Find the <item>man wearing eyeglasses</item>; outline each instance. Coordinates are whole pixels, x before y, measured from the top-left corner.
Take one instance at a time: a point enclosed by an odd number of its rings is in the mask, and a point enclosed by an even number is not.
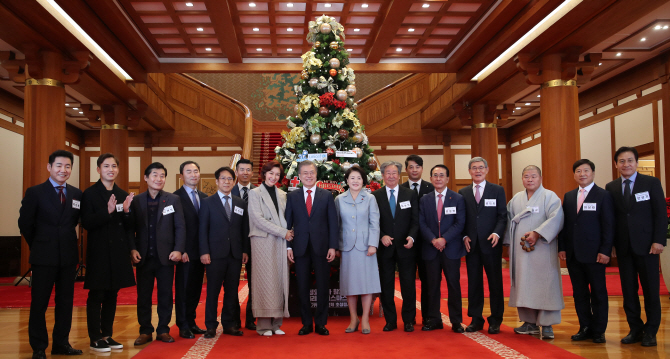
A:
[[[219,322],[217,321],[218,299],[222,286],[224,290],[223,306],[221,313],[221,324],[223,328],[223,333],[234,336],[240,336],[244,333],[236,328],[239,317],[239,307],[238,294],[239,278],[242,264],[247,262],[249,250],[249,222],[246,202],[239,197],[231,195],[231,191],[235,183],[235,173],[230,167],[221,167],[215,173],[215,181],[218,188],[217,193],[203,200],[199,214],[199,238],[200,260],[206,266],[207,284],[207,290],[205,312],[206,338],[214,338]]]

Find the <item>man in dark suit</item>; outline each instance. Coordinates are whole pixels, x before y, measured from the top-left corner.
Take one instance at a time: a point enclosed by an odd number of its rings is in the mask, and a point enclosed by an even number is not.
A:
[[[32,271],[32,279],[31,302],[29,320],[29,341],[33,351],[33,358],[46,358],[45,350],[49,347],[45,316],[51,294],[54,287],[56,292],[55,321],[53,332],[52,354],[81,355],[82,351],[71,347],[69,343],[69,335],[71,327],[75,276],[75,269],[79,259],[76,227],[79,220],[82,191],[66,183],[71,174],[74,157],[72,153],[64,150],[57,150],[49,156],[47,168],[50,176],[46,182],[27,189],[21,204],[18,226],[30,249],[29,261]]]
[[[400,185],[411,189],[417,192],[419,201],[426,194],[433,192],[434,188],[431,183],[422,180],[423,166],[423,159],[417,155],[409,155],[405,161],[405,165],[408,176],[408,180]],[[422,258],[422,251],[421,247],[423,241],[419,240],[414,243],[415,251],[415,258],[421,284],[421,302],[422,308],[427,307],[429,302],[429,291],[427,281],[425,263]],[[421,310],[423,322],[422,325],[426,323],[426,312]]]
[[[595,164],[587,159],[581,159],[572,164],[575,181],[579,184],[578,188],[566,193],[563,200],[564,226],[558,237],[559,258],[566,261],[573,288],[574,303],[580,326],[579,332],[570,338],[574,341],[592,339],[594,343],[606,343],[604,334],[608,320],[608,297],[606,285],[605,270],[611,254],[614,236],[614,207],[610,193],[594,184]]]
[[[420,226],[422,239],[426,245],[422,247],[422,256],[426,263],[429,290],[431,299],[427,311],[428,322],[422,327],[423,332],[443,328],[440,310],[441,296],[441,279],[444,272],[448,290],[448,311],[453,331],[457,333],[463,333],[464,329],[461,324],[462,320],[462,304],[460,282],[460,266],[461,258],[467,254],[462,239],[462,234],[465,223],[466,211],[464,197],[446,187],[449,180],[449,170],[445,165],[439,164],[430,169],[431,181],[435,189],[433,193],[422,198],[420,206]]]
[[[656,336],[661,320],[659,261],[659,256],[666,244],[667,217],[665,198],[661,184],[657,178],[637,173],[638,159],[637,149],[630,147],[621,147],[615,153],[614,160],[621,177],[607,184],[605,189],[610,192],[614,202],[616,227],[613,256],[617,255],[624,301],[624,308],[630,329],[629,334],[620,341],[624,344],[630,344],[642,341],[642,346],[657,346]],[[643,290],[647,322],[643,324],[638,293],[638,276]]]
[[[235,173],[230,167],[221,167],[214,173],[218,189],[217,193],[203,200],[199,215],[199,236],[200,260],[206,266],[207,280],[207,297],[205,311],[206,338],[214,338],[219,322],[217,321],[218,299],[222,286],[224,290],[223,306],[221,313],[221,323],[224,334],[239,336],[244,334],[236,327],[239,319],[239,311],[238,290],[240,273],[242,264],[247,262],[249,250],[249,219],[247,211],[247,204],[240,198],[231,194],[231,190],[235,185]]]
[[[200,167],[195,161],[186,161],[180,165],[180,176],[185,184],[173,193],[180,198],[184,215],[186,230],[186,240],[185,251],[182,256],[181,262],[177,263],[175,279],[175,305],[176,323],[180,330],[179,337],[193,339],[195,334],[204,334],[205,330],[198,327],[195,322],[196,316],[196,310],[201,297],[204,272],[204,266],[200,261],[198,232],[199,228],[198,214],[201,201],[208,196],[197,189],[200,179]]]
[[[157,311],[159,320],[156,329],[156,339],[169,343],[175,342],[169,333],[173,307],[172,292],[175,264],[179,262],[185,249],[186,235],[185,222],[180,198],[176,195],[163,191],[167,170],[161,163],[155,162],[147,167],[144,172],[144,179],[148,186],[148,190],[136,196],[132,203],[132,211],[135,216],[135,240],[131,242],[131,257],[136,266],[137,296],[137,313],[140,326],[140,335],[133,345],[142,345],[153,340],[154,327],[151,322],[152,316],[152,297],[155,280],[157,288]]]
[[[338,216],[332,195],[329,191],[316,187],[317,175],[317,165],[308,159],[299,163],[297,170],[303,187],[288,194],[285,215],[288,230],[293,229],[295,234],[293,240],[288,243],[287,255],[290,261],[295,263],[297,286],[303,327],[299,331],[298,335],[305,335],[310,333],[315,329],[319,335],[329,335],[326,325],[328,316],[330,267],[329,263],[334,260],[340,236]],[[311,271],[314,267],[317,291],[317,306],[315,315],[313,320],[311,311],[310,294]]]
[[[250,182],[253,171],[253,162],[247,159],[240,159],[235,165],[235,171],[237,178],[237,183],[233,188],[231,192],[232,194],[241,198],[248,204],[248,192],[252,189],[257,187]],[[245,265],[247,280],[247,285],[249,289],[247,298],[245,327],[250,330],[256,330],[255,319],[253,316],[252,305],[251,280],[252,272],[252,260],[251,251],[249,251],[248,261]],[[237,326],[241,328],[241,322],[239,310],[238,311],[238,321]]]
[[[488,334],[499,334],[504,312],[504,300],[502,270],[502,246],[499,242],[506,229],[507,219],[506,199],[503,187],[485,180],[489,170],[487,162],[483,157],[474,157],[469,162],[469,172],[474,183],[458,191],[465,201],[466,218],[463,234],[463,241],[467,252],[466,261],[468,277],[468,314],[472,319],[465,331],[470,332],[478,331],[483,329],[484,321],[482,314],[484,303],[483,269],[485,270],[489,285],[491,316],[487,318],[489,323]]]
[[[401,314],[405,332],[412,332],[416,317],[416,264],[414,243],[418,240],[419,228],[419,219],[418,196],[416,191],[398,185],[402,166],[401,162],[389,161],[382,164],[380,168],[384,180],[385,186],[373,192],[380,210],[380,237],[381,244],[378,249],[377,256],[379,267],[381,291],[380,298],[386,322],[383,331],[391,331],[397,328],[397,315],[394,298],[395,294],[395,270],[397,264],[399,275],[399,279],[403,301]]]

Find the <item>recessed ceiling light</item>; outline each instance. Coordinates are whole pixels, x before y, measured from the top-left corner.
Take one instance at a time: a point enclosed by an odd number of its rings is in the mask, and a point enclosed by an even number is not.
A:
[[[260,52],[261,50],[262,52],[262,48],[257,48],[256,50]]]
[[[369,5],[365,3],[360,6],[363,8],[368,8]]]
[[[69,104],[67,103],[65,103],[65,106],[69,106]]]
[[[354,31],[354,32],[358,32],[361,30],[359,28],[355,28]]]
[[[354,50],[352,49],[347,49],[348,52],[352,52]]]
[[[530,103],[525,103],[525,106],[529,106],[532,104]]]
[[[402,51],[402,48],[396,48],[397,53],[398,52]]]
[[[323,5],[327,8],[330,8],[331,6],[331,4],[329,3],[327,3]]]
[[[287,3],[287,7],[292,8],[293,7],[293,3]]]
[[[642,38],[643,39],[639,40],[643,42],[646,41],[646,38]]]
[[[256,32],[259,31],[259,28],[253,28],[252,30]]]
[[[288,52],[292,51],[292,48],[288,48],[287,51],[290,51]]]
[[[414,28],[410,28],[409,27],[408,32],[413,32],[416,30]]]
[[[249,7],[256,7],[256,4],[254,3],[249,3]]]
[[[287,31],[292,32],[293,30],[293,28],[287,28]]]
[[[82,110],[81,112],[80,110],[79,114],[83,114]]]
[[[667,25],[663,26],[663,29],[668,29],[669,27],[670,26]]]
[[[516,111],[513,110],[512,112],[514,113]]]
[[[193,7],[193,3],[187,2],[189,3],[185,3],[185,6],[189,7]]]
[[[521,107],[517,107],[514,109],[519,110],[521,109]]]
[[[78,110],[78,108],[76,107],[74,107],[73,110]]]
[[[195,29],[200,32],[204,31],[204,29],[199,27],[200,28]]]
[[[616,56],[619,57],[622,55],[621,53],[617,53]]]
[[[431,5],[427,4],[424,4],[423,3],[422,8],[427,8]]]
[[[537,95],[538,98],[542,97],[540,96],[542,95]]]
[[[600,61],[599,66],[602,66],[602,63]]]
[[[204,49],[207,51],[211,51],[213,49],[209,48]]]
[[[663,27],[660,25],[658,25],[654,27],[655,30],[659,30]]]

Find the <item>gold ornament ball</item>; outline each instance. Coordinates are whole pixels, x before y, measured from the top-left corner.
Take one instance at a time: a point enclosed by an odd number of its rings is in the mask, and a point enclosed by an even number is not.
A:
[[[339,45],[337,41],[332,41],[329,46],[330,46],[331,49],[335,49],[335,50],[339,48]]]
[[[351,85],[351,84],[347,86],[346,91],[348,95],[352,97],[355,96],[356,92],[356,88],[355,85]]]
[[[324,23],[323,25],[322,23],[319,29],[322,34],[326,34],[330,33],[332,29],[330,24]]]
[[[316,78],[311,78],[309,81],[309,86],[312,87],[316,87],[318,83],[318,79]]]
[[[337,70],[335,69],[330,69],[329,72],[330,76],[333,77],[337,76]]]
[[[322,138],[320,134],[312,134],[310,137],[310,142],[313,144],[317,144],[321,142]]]
[[[329,64],[331,68],[336,69],[340,67],[340,63],[339,59],[335,58],[331,58],[329,61]]]
[[[341,164],[342,167],[345,171],[352,167],[352,164],[349,162],[347,161]]]
[[[318,41],[317,40],[314,44],[314,48],[315,46],[316,48],[320,47],[321,43]]]
[[[303,70],[301,73],[301,77],[303,80],[307,80],[309,77],[309,76],[308,72]]]
[[[370,158],[367,164],[371,171],[375,171],[377,168],[377,162],[372,158]]]
[[[359,148],[355,148],[354,147],[353,152],[355,152],[357,157],[358,158],[362,157],[363,153],[363,151]]]
[[[354,105],[354,99],[352,98],[347,98],[346,101],[347,105],[352,106]]]
[[[347,94],[345,90],[338,90],[336,93],[336,98],[340,101],[345,101],[347,98]]]
[[[327,108],[322,106],[322,107],[319,108],[319,115],[323,117],[328,116],[330,112],[331,111]]]
[[[356,142],[359,143],[363,142],[364,138],[363,134],[361,133],[357,133],[353,136]]]

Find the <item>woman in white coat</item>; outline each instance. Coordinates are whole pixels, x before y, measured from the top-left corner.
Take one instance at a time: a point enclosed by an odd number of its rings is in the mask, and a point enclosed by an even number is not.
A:
[[[257,333],[264,336],[281,335],[285,334],[280,328],[284,318],[289,316],[288,308],[289,278],[286,240],[293,239],[293,232],[286,229],[286,221],[284,215],[286,204],[286,193],[274,186],[283,176],[283,169],[280,163],[276,161],[272,161],[265,164],[261,169],[262,184],[249,192],[248,208],[250,221],[250,234],[251,250],[254,260],[252,274],[252,291],[254,298],[252,305],[253,314],[257,319]]]

